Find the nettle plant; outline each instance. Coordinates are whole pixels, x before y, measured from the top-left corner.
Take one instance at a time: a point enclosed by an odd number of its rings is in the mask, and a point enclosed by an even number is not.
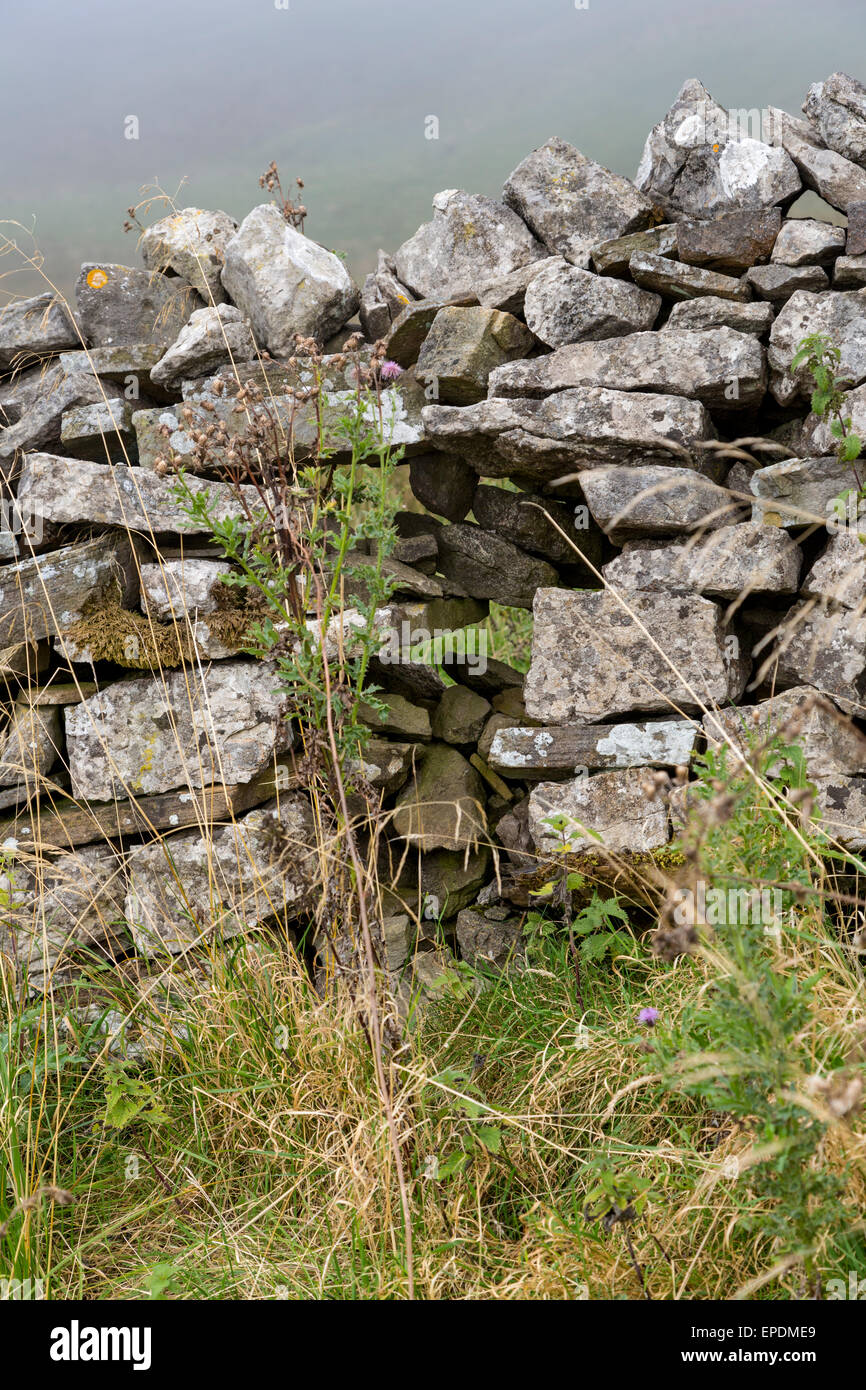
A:
[[[814,389],[811,395],[811,409],[819,418],[828,420],[832,435],[836,442],[836,455],[839,461],[850,466],[856,485],[856,492],[845,493],[834,499],[834,509],[839,519],[844,521],[852,494],[855,500],[855,515],[859,514],[859,505],[866,496],[857,462],[862,455],[863,441],[854,430],[852,417],[846,413],[847,390],[853,383],[837,374],[842,360],[840,350],[827,335],[818,333],[803,337],[790,364],[791,373],[805,366],[814,381]]]

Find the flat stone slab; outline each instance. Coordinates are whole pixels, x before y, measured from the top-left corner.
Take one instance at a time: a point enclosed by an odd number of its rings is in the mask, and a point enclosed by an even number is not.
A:
[[[795,267],[779,264],[755,266],[746,273],[746,281],[760,297],[777,307],[786,304],[794,293],[802,291],[818,293],[829,289],[829,277],[822,267],[815,265],[806,265]]]
[[[122,538],[103,536],[88,542],[67,547],[0,568],[0,648],[57,635],[79,621],[86,605],[118,587],[133,602],[138,586],[133,580],[133,562],[128,542]]]
[[[245,783],[262,771],[274,754],[291,747],[293,736],[286,719],[287,699],[270,664],[227,660],[199,670],[184,670],[119,682],[65,710],[68,758],[74,796],[100,801],[139,793],[150,794],[179,788]]]
[[[694,543],[660,544],[651,541],[634,543],[602,568],[607,583],[624,590],[638,589],[659,592],[692,592],[730,600],[761,593],[796,594],[803,553],[786,533],[778,527],[744,523],[719,528]]]
[[[711,745],[726,742],[744,753],[780,734],[794,747],[803,751],[809,778],[823,778],[866,773],[866,738],[850,720],[842,715],[830,701],[808,686],[800,686],[777,693],[770,699],[751,705],[719,710],[703,717],[703,728]]]
[[[539,852],[553,852],[564,847],[569,854],[577,855],[602,849],[612,853],[645,853],[664,846],[669,838],[667,805],[661,796],[649,801],[643,790],[648,768],[606,772],[561,783],[541,783],[530,792],[528,824],[531,839]],[[560,816],[566,820],[563,834],[557,834],[549,823],[550,818]]]
[[[751,292],[747,283],[740,279],[645,252],[634,252],[629,263],[629,273],[636,284],[663,296],[677,300],[689,299],[706,295],[746,303],[751,297]]]
[[[711,329],[726,327],[741,333],[753,333],[762,336],[768,333],[774,320],[774,310],[768,302],[760,301],[741,303],[712,296],[706,296],[678,302],[673,307],[663,330],[673,329],[705,331]]]
[[[749,669],[741,658],[738,639],[725,629],[720,608],[705,598],[634,592],[623,603],[609,593],[541,588],[535,597],[532,660],[525,684],[526,714],[549,725],[609,721],[612,716],[655,711],[692,713],[704,702],[723,703],[740,698]]]
[[[603,277],[570,265],[563,258],[552,261],[533,278],[526,292],[524,310],[527,326],[542,343],[555,348],[569,343],[618,337],[628,333],[652,329],[661,306],[661,298],[624,281],[611,277]]]
[[[701,332],[669,328],[662,332],[642,332],[601,341],[565,345],[547,356],[504,365],[491,373],[489,391],[490,397],[538,396],[580,387],[599,387],[627,391],[645,391],[696,399],[709,407],[740,410],[762,400],[767,382],[764,352],[753,334],[743,334],[726,327]]]
[[[781,214],[778,208],[756,211],[737,211],[719,215],[711,220],[682,218],[676,225],[676,249],[679,260],[683,263],[737,276],[752,266],[769,259],[776,243],[782,224]]]
[[[841,463],[834,455],[822,457],[784,460],[755,471],[752,475],[750,486],[756,500],[752,508],[752,521],[758,524],[765,522],[787,528],[794,528],[827,521],[834,513],[832,501],[853,487],[853,476],[849,465]]]
[[[397,250],[394,259],[398,278],[419,297],[443,300],[474,293],[477,285],[495,279],[500,279],[549,254],[521,218],[510,207],[486,197],[452,189],[440,192],[433,199],[434,216]]]
[[[176,955],[192,945],[220,941],[251,930],[267,920],[292,920],[309,901],[317,876],[314,821],[308,800],[296,794],[250,812],[235,824],[216,827],[208,837],[192,831],[174,835],[165,841],[132,848],[128,858],[129,890],[125,900],[124,915],[129,924],[138,950],[148,957],[168,952]]]
[[[705,407],[677,396],[610,390],[598,386],[559,391],[543,400],[494,398],[463,409],[428,405],[422,413],[424,429],[435,447],[462,454],[482,477],[506,477],[516,472],[542,484],[575,469],[587,469],[599,464],[643,465],[648,463],[673,464],[693,469],[704,466],[705,457],[698,444],[716,435]]]
[[[615,544],[646,536],[687,534],[696,531],[722,526],[741,515],[740,507],[727,490],[694,471],[657,465],[645,465],[638,467],[613,466],[588,470],[579,474],[585,500],[593,519]]]
[[[687,765],[694,750],[698,727],[690,720],[668,720],[634,723],[532,727],[499,727],[493,736],[487,760],[489,767],[505,778],[532,781],[562,777],[572,777],[583,772],[604,769],[649,766],[661,767]]]
[[[90,523],[122,527],[146,533],[200,533],[207,530],[205,523],[191,518],[186,507],[176,495],[176,481],[143,468],[90,462],[34,452],[26,456],[21,472],[18,490],[19,507],[28,507],[31,514],[53,523]],[[242,514],[234,489],[224,482],[189,480],[193,495],[208,493],[213,514],[220,519]],[[253,510],[261,504],[256,488],[243,484],[243,492]]]
[[[826,265],[844,252],[846,244],[846,229],[810,218],[786,219],[775,242],[771,258],[771,262],[794,267],[813,265]]]

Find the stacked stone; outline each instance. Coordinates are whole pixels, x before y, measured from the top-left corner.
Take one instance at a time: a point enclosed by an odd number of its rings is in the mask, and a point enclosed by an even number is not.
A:
[[[239,655],[240,629],[226,622],[222,562],[156,464],[167,447],[181,459],[214,419],[239,436],[238,384],[257,381],[298,453],[315,448],[319,424],[291,394],[312,382],[311,364],[294,356],[297,334],[324,344],[325,434],[330,440],[356,384],[339,351],[355,322],[395,365],[381,394],[386,432],[404,451],[417,510],[399,513],[393,601],[378,614],[383,642],[372,676],[385,690],[386,720],[373,713],[364,771],[391,813],[381,872],[390,889],[383,950],[395,972],[410,958],[428,988],[450,965],[429,924],[444,923],[464,959],[502,961],[515,946],[535,864],[554,846],[550,816],[564,814],[572,854],[648,855],[663,850],[673,831],[669,807],[643,790],[655,771],[684,767],[706,740],[735,739],[741,725],[723,711],[746,700],[756,726],[778,728],[800,710],[806,759],[832,832],[855,848],[866,843],[866,742],[859,730],[866,685],[866,551],[854,526],[827,536],[831,502],[854,483],[825,422],[810,413],[810,379],[790,363],[804,335],[825,332],[840,348],[853,428],[866,437],[866,88],[837,73],[808,91],[804,121],[771,109],[765,139],[742,135],[699,83],[691,80],[649,137],[634,183],[608,171],[559,138],[548,141],[513,170],[500,201],[451,189],[435,196],[433,218],[355,289],[341,261],[262,205],[238,225],[224,213],[188,209],[151,227],[140,243],[147,270],[85,264],[78,283],[76,321],[47,295],[0,314],[0,454],[12,524],[2,536],[0,666],[10,694],[0,759],[8,909],[0,938],[6,953],[29,959],[32,982],[72,970],[71,942],[137,961],[308,912],[317,890],[313,813],[294,772],[292,710],[270,664]],[[527,679],[472,647],[446,664],[452,684],[409,655],[402,633],[457,631],[484,620],[490,601],[534,611],[532,658]],[[202,486],[224,516],[239,506],[218,454]],[[849,224],[788,216],[803,189],[814,191]],[[773,441],[766,461],[727,443],[743,437]]]

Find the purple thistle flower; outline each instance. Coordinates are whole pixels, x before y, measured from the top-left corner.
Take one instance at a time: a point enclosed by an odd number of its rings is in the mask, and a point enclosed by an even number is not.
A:
[[[660,1011],[653,1007],[646,1007],[640,1010],[638,1017],[638,1021],[650,1028],[654,1027],[660,1017]]]
[[[384,360],[380,368],[380,375],[383,380],[389,381],[397,379],[402,373],[402,369],[399,364],[391,360]]]

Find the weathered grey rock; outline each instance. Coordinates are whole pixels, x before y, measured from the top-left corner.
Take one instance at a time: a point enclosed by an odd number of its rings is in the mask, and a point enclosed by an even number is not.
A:
[[[475,289],[480,304],[522,317],[524,312],[526,290],[536,275],[561,258],[552,257],[530,262],[505,276],[481,282]]]
[[[762,400],[766,384],[766,370],[763,349],[754,336],[723,328],[708,331],[666,330],[661,333],[637,333],[597,343],[590,342],[567,345],[542,358],[505,365],[490,375],[490,396],[540,395],[579,387],[607,387],[622,391],[651,391],[700,400],[704,405],[732,409],[743,409]]]
[[[764,667],[780,687],[810,685],[830,696],[847,712],[861,716],[864,712],[863,698],[866,691],[866,616],[861,612],[845,609],[830,611],[808,600],[795,605],[784,617],[775,646],[764,661]]]
[[[222,559],[185,558],[181,559],[165,559],[140,565],[142,612],[160,622],[169,621],[186,613],[193,617],[211,614],[218,610],[220,593],[228,593],[221,576],[231,573],[231,565]]]
[[[533,781],[578,775],[600,769],[651,766],[661,767],[687,765],[694,750],[698,729],[692,721],[682,719],[608,725],[567,725],[559,727],[499,727],[493,734],[488,759],[489,766],[505,778]]]
[[[688,265],[648,253],[635,252],[629,261],[629,271],[635,283],[666,297],[676,299],[689,299],[705,295],[742,302],[748,301],[751,296],[748,286],[741,280],[693,265]]]
[[[481,476],[503,477],[515,472],[542,483],[557,478],[572,468],[587,468],[599,463],[627,463],[635,466],[662,460],[697,468],[704,460],[698,445],[715,434],[705,407],[680,397],[590,387],[561,391],[543,400],[494,398],[466,408],[428,406],[421,414],[427,436],[437,448],[462,453]],[[562,352],[583,351],[582,347],[558,350]],[[594,350],[605,345],[585,345]]]
[[[676,225],[676,249],[680,262],[737,276],[752,266],[768,260],[773,250],[782,224],[781,213],[777,207],[762,211],[739,211],[722,214],[711,220],[682,219]]]
[[[217,440],[209,446],[209,472],[231,463],[226,454],[233,441],[249,435],[249,415],[236,409],[237,402],[233,392],[215,395],[212,383],[226,380],[221,374],[198,383],[184,382],[184,389],[189,391],[185,404],[138,411],[133,416],[141,468],[152,469],[161,456],[183,463],[185,455],[195,452],[195,434],[213,424],[224,425],[230,440],[225,446]],[[251,416],[265,426],[265,440],[272,439],[271,452],[275,459],[293,451],[295,458],[301,460],[318,451],[320,441],[333,450],[338,461],[347,461],[350,452],[340,422],[348,415],[358,415],[357,387],[332,389],[325,385],[326,402],[317,406],[315,401],[299,402],[290,394],[269,395],[259,404],[248,407]],[[417,453],[425,446],[420,414],[425,400],[424,392],[412,373],[404,372],[395,384],[380,389],[378,399],[361,401],[361,417],[393,447],[403,446],[408,454]]]
[[[160,220],[145,230],[140,243],[142,258],[149,269],[159,271],[170,269],[187,281],[208,304],[221,304],[226,297],[220,278],[226,247],[236,232],[238,225],[235,219],[221,211],[208,211],[196,208],[185,208]]]
[[[535,344],[528,328],[512,315],[481,307],[444,307],[437,312],[418,355],[417,378],[432,391],[433,398],[451,404],[468,404],[484,399],[490,373],[503,364],[525,356]]]
[[[287,698],[272,668],[266,663],[227,661],[199,670],[191,669],[116,683],[65,711],[68,756],[74,796],[104,801],[117,794],[162,792],[178,787],[198,787],[249,782],[276,753],[292,746],[293,736],[287,720]]]
[[[396,273],[416,295],[442,300],[474,293],[476,284],[503,277],[546,255],[544,249],[518,215],[503,204],[482,196],[451,189],[438,193],[433,200],[434,217],[399,248],[395,255]]]
[[[806,188],[812,189],[832,206],[844,212],[851,202],[866,200],[866,170],[833,150],[827,149],[810,123],[800,120],[777,108],[769,107],[774,141],[786,151],[795,165]]]
[[[831,420],[810,413],[804,421],[796,452],[801,455],[828,456],[836,450],[839,441],[832,435]],[[844,393],[843,416],[851,419],[851,430],[862,438],[866,435],[866,382],[855,389]],[[845,465],[844,470],[838,470],[839,479],[847,478],[838,491],[846,491],[857,482],[850,465]],[[858,460],[856,467],[859,474],[861,466]]]
[[[866,518],[864,518],[863,531],[843,529],[832,535],[826,546],[805,577],[801,591],[805,597],[823,599],[848,608],[861,610],[866,602]]]
[[[570,265],[563,258],[553,260],[533,278],[526,292],[524,312],[528,326],[540,341],[552,347],[580,341],[604,339],[652,328],[661,305],[660,297],[639,289],[627,282],[610,277],[605,278]]]
[[[741,659],[737,639],[725,631],[720,608],[704,598],[633,592],[624,603],[610,593],[541,589],[535,598],[532,660],[525,684],[525,706],[530,716],[552,724],[607,721],[613,716],[643,711],[694,711],[701,702],[738,700],[749,669]]]
[[[175,954],[194,944],[222,940],[250,930],[270,919],[292,919],[308,903],[316,881],[315,826],[308,801],[302,796],[282,796],[279,802],[254,810],[233,824],[216,827],[208,837],[192,831],[131,849],[128,859],[129,888],[123,910],[139,951],[150,957],[166,951]]]
[[[415,778],[398,795],[393,816],[393,826],[397,834],[424,852],[440,849],[454,851],[475,845],[484,838],[486,827],[483,786],[480,776],[460,752],[442,743],[433,743],[426,746],[416,765]]]
[[[63,458],[43,453],[34,453],[26,456],[21,472],[18,490],[19,507],[53,523],[92,523],[122,527],[151,534],[160,532],[193,533],[208,530],[205,522],[191,520],[187,510],[175,495],[176,482],[170,477],[160,477],[146,469]],[[206,491],[214,515],[222,519],[242,512],[234,489],[228,485],[209,481],[190,484],[193,495]],[[259,505],[258,489],[246,484],[244,495],[253,509]]]
[[[33,374],[38,380],[26,382],[27,392],[22,399],[21,413],[15,423],[0,431],[0,463],[7,472],[18,454],[33,450],[48,448],[60,443],[63,415],[70,409],[85,404],[104,403],[106,399],[118,399],[120,392],[116,386],[100,381],[89,372],[66,372],[58,365],[51,365],[42,372],[37,368]]]
[[[553,138],[535,150],[511,173],[504,186],[504,201],[516,210],[550,252],[587,269],[590,250],[596,243],[644,229],[652,219],[653,203],[628,180],[597,164],[564,140]]]
[[[321,343],[337,332],[358,309],[361,296],[339,258],[289,225],[276,206],[267,204],[254,208],[243,221],[236,235],[225,245],[222,284],[234,303],[248,318],[258,342],[275,355],[290,355],[295,349],[295,335],[315,338]]]
[[[634,537],[683,534],[728,524],[739,516],[739,506],[726,490],[701,475],[689,470],[661,465],[644,465],[639,467],[613,466],[588,470],[580,474],[580,481],[590,513],[598,524],[615,543],[620,544]]]
[[[535,494],[517,493],[493,486],[479,485],[475,491],[472,506],[473,514],[481,526],[525,550],[540,555],[557,565],[580,565],[583,557],[597,567],[601,559],[601,533],[588,526],[578,529],[574,512],[561,503]]]
[[[0,308],[0,369],[23,368],[38,360],[79,345],[80,339],[74,323],[65,305],[51,291],[22,300],[11,299]]]
[[[417,747],[416,743],[400,743],[384,738],[371,737],[365,744],[360,759],[347,760],[347,772],[360,776],[371,787],[379,789],[386,795],[391,795],[405,784],[413,767]]]
[[[842,72],[835,72],[823,82],[816,82],[810,86],[802,108],[809,120],[816,126],[822,140],[830,148],[861,166],[866,166],[866,90],[862,83]]]
[[[705,296],[675,303],[663,330],[674,329],[703,331],[723,327],[727,327],[741,333],[753,333],[761,337],[768,333],[774,320],[774,313],[771,305],[763,300],[744,303],[721,299],[714,296]]]
[[[866,200],[854,200],[849,203],[847,211],[848,223],[846,245],[846,254],[850,257],[860,257],[866,253]]]
[[[375,731],[383,735],[409,741],[429,742],[432,736],[430,713],[426,709],[413,704],[396,692],[378,692],[377,698],[386,707],[384,720],[380,717],[380,713],[369,704],[362,701],[358,711],[360,719]]]
[[[184,280],[154,271],[144,271],[120,265],[85,263],[81,269],[75,288],[79,322],[85,339],[93,347],[151,344],[166,348],[174,340],[193,311],[202,307],[202,299]]]
[[[710,597],[732,599],[766,593],[796,594],[803,553],[788,535],[778,527],[744,523],[720,527],[693,543],[656,545],[651,543],[628,546],[621,554],[603,567],[604,577],[610,585],[625,591],[636,589],[658,592],[700,593]]]
[[[59,708],[49,706],[36,708],[20,703],[14,706],[8,724],[0,736],[0,788],[23,784],[29,787],[31,795],[38,785],[40,778],[52,768],[57,758],[61,745]]]
[[[580,854],[602,848],[612,853],[645,853],[665,845],[669,837],[667,808],[661,796],[649,801],[643,789],[647,774],[644,768],[601,773],[567,782],[540,783],[530,794],[528,823],[532,839],[539,852],[551,852],[565,847],[570,854]],[[565,816],[566,824],[563,834],[558,834],[548,823],[551,817]]]
[[[432,718],[432,736],[449,744],[459,745],[476,744],[493,708],[485,698],[464,686],[456,684],[446,689]]]
[[[134,448],[135,437],[131,420],[132,412],[129,402],[113,397],[105,401],[74,407],[64,412],[61,425],[60,442],[65,455],[105,463],[111,461],[129,461]]]
[[[5,869],[0,881],[4,894],[4,910],[0,924],[0,953],[9,957],[20,972],[27,971],[30,988],[42,991],[69,979],[76,964],[116,961],[132,947],[132,939],[122,924],[125,892],[124,856],[108,845],[92,845],[71,853],[20,860]]]
[[[415,938],[415,932],[408,914],[402,913],[384,917],[381,924],[382,942],[387,968],[392,971],[398,971],[405,964],[413,949]]]
[[[794,267],[810,265],[827,265],[845,250],[846,236],[844,228],[810,218],[792,219],[784,221],[772,252],[771,262]]]
[[[775,306],[785,304],[798,290],[818,293],[829,288],[829,279],[825,270],[818,265],[806,265],[795,267],[779,264],[772,264],[751,268],[745,278],[759,296]]]
[[[523,953],[521,948],[522,926],[521,918],[503,915],[503,909],[502,908],[464,909],[458,913],[456,925],[457,940],[462,960],[473,968],[492,966],[499,971],[516,958],[521,958]]]
[[[458,581],[474,598],[491,599],[508,606],[530,608],[537,588],[558,582],[556,570],[545,561],[526,553],[510,542],[471,523],[463,522],[444,528],[439,537],[440,572],[447,577]]]
[[[32,642],[55,635],[79,621],[86,604],[111,591],[119,591],[127,601],[136,602],[137,588],[129,543],[123,538],[104,536],[87,542],[67,547],[0,568],[0,648],[8,648],[22,642]]]
[[[435,923],[452,918],[461,909],[475,902],[489,875],[490,853],[485,845],[477,850],[439,850],[421,854],[415,848],[407,856],[405,844],[401,842],[393,847],[392,858],[379,878],[382,883],[391,885],[391,891],[385,893],[385,904],[409,913],[414,920]]]
[[[454,522],[462,521],[471,509],[478,477],[473,469],[458,455],[433,452],[420,455],[411,460],[409,477],[412,494],[429,510]]]
[[[599,275],[613,275],[628,278],[630,257],[635,253],[648,253],[660,256],[676,256],[677,236],[675,223],[666,223],[641,231],[600,242],[591,248],[592,265]]]
[[[771,330],[768,352],[768,362],[771,369],[770,388],[779,404],[787,404],[798,396],[808,399],[815,386],[805,364],[792,374],[788,368],[803,337],[819,333],[827,335],[840,351],[842,359],[836,373],[856,386],[866,379],[866,292],[858,291],[843,293],[829,292],[818,294],[798,290],[778,314]]]
[[[808,685],[777,692],[772,698],[754,705],[715,711],[703,717],[703,727],[711,746],[723,742],[731,744],[740,753],[781,734],[788,744],[802,750],[809,778],[825,778],[866,772],[866,739],[849,718],[844,718],[833,705]]]
[[[857,256],[840,256],[835,262],[833,270],[833,289],[839,291],[858,290],[866,287],[866,254]]]
[[[746,136],[728,111],[718,105],[699,81],[690,78],[683,86],[669,111],[648,136],[635,179],[637,186],[667,211],[700,218],[728,211],[768,208],[791,201],[802,188],[796,169],[784,150]]]
[[[466,662],[458,652],[447,655],[441,664],[446,673],[454,680],[465,685],[490,699],[494,699],[503,692],[508,691],[522,692],[524,674],[503,662],[488,656],[482,665],[476,667]]]
[[[161,359],[151,370],[151,380],[164,388],[177,390],[185,379],[197,377],[214,371],[227,362],[248,360],[255,355],[255,344],[249,327],[240,310],[229,304],[221,303],[216,307],[209,307],[195,311]]]
[[[842,463],[833,455],[806,459],[793,458],[756,470],[751,476],[751,490],[757,499],[752,510],[752,520],[784,527],[799,527],[827,520],[832,514],[831,504],[834,498],[849,490],[853,481],[850,466]]]

